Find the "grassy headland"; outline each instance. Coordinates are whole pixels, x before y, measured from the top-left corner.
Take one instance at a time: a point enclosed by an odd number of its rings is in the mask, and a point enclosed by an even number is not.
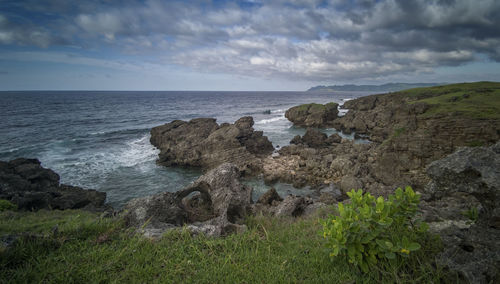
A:
[[[411,103],[416,103],[421,102],[429,104],[432,107],[423,114],[425,116],[430,116],[442,114],[452,114],[458,116],[463,116],[475,119],[500,119],[500,83],[496,82],[477,82],[473,83],[465,83],[423,88],[410,89],[399,93],[409,97]]]
[[[136,235],[129,229],[125,229],[119,219],[102,218],[95,214],[82,211],[67,210],[63,211],[15,212],[11,211],[0,213],[0,235],[13,234],[23,234],[13,245],[0,251],[0,282],[57,282],[98,283],[102,282],[149,283],[153,282],[240,283],[254,283],[299,282],[306,283],[413,282],[426,283],[438,281],[441,273],[434,269],[432,263],[433,257],[438,250],[435,240],[430,237],[422,241],[423,248],[409,258],[393,262],[381,262],[368,273],[364,274],[341,258],[330,258],[322,236],[319,220],[327,214],[296,220],[267,217],[248,217],[247,222],[248,229],[245,233],[231,235],[225,238],[209,238],[202,236],[192,236],[185,231],[175,231],[168,233],[160,240],[150,240]]]

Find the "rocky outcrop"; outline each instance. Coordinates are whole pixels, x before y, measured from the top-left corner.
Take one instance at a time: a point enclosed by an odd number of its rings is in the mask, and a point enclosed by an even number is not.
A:
[[[293,195],[289,195],[282,199],[273,187],[270,190],[263,194],[256,204],[251,207],[254,214],[262,214],[284,218],[309,216],[314,213],[319,209],[327,206],[327,204],[322,202],[321,199],[316,198],[314,199],[310,197]],[[328,195],[330,193],[324,192]]]
[[[258,170],[261,157],[268,155],[274,150],[271,142],[264,136],[262,131],[254,131],[253,126],[254,122],[252,117],[242,117],[232,125],[226,123],[218,125],[215,119],[209,118],[200,118],[194,119],[188,122],[177,120],[158,127],[154,127],[151,131],[151,143],[160,150],[158,161],[159,164],[167,166],[191,166],[200,167],[204,169],[212,169],[222,164],[227,162],[235,164],[239,169],[247,173]]]
[[[273,203],[284,201],[283,200],[279,195],[275,189],[276,188],[272,188],[267,191],[267,192],[260,196],[257,202],[258,203],[268,205],[273,205]]]
[[[133,199],[124,208],[124,218],[127,225],[138,228],[145,235],[151,237],[161,236],[167,230],[188,224],[188,229],[195,233],[204,233],[210,236],[222,236],[234,232],[245,230],[243,223],[244,217],[251,213],[251,195],[252,189],[239,183],[240,172],[234,164],[225,163],[203,175],[191,185],[175,193],[166,192],[142,198]]]
[[[266,214],[281,217],[297,217],[311,214],[326,203],[314,202],[313,198],[290,195],[284,199],[279,196],[275,189],[271,189],[260,198],[254,205],[251,198],[253,189],[239,182],[240,172],[234,164],[225,163],[203,175],[192,184],[183,189],[176,192],[166,192],[129,201],[121,213],[127,226],[136,228],[143,236],[155,238],[159,237],[166,231],[184,226],[194,234],[202,233],[213,237],[224,236],[229,234],[246,230],[244,223],[245,217],[252,214]]]
[[[303,136],[298,135],[293,138],[290,142],[290,144],[300,145],[304,145],[308,147],[316,148],[327,147],[341,142],[342,138],[339,134],[335,133],[329,136],[329,137],[325,134],[316,129],[312,128],[308,128]]]
[[[348,141],[335,134],[329,137],[316,130],[308,129],[304,137],[297,136],[293,138],[290,145],[279,150],[280,155],[267,158],[263,164],[264,177],[269,185],[278,180],[300,186],[308,185],[321,188],[324,184],[334,183],[344,192],[354,188],[362,188],[374,194],[385,194],[396,187],[410,185],[417,190],[422,190],[430,180],[425,171],[427,165],[452,153],[459,147],[471,145],[491,145],[500,139],[500,121],[494,107],[489,107],[488,101],[497,96],[498,84],[463,84],[452,87],[448,86],[363,97],[345,102],[343,107],[349,109],[346,115],[331,122],[333,127],[346,133],[355,132],[355,137],[367,137],[372,142],[368,145],[358,145]],[[460,93],[463,89],[472,94],[459,97],[450,97],[450,93]],[[484,113],[480,110],[470,111],[480,107],[489,111]]]
[[[346,133],[366,134],[373,143],[381,143],[377,148],[379,164],[374,168],[374,175],[385,184],[390,184],[397,179],[405,179],[417,189],[423,188],[429,181],[425,173],[425,167],[431,162],[442,158],[454,152],[459,147],[473,145],[491,145],[500,139],[500,121],[495,118],[474,117],[467,113],[463,114],[457,111],[443,112],[435,111],[436,107],[427,103],[422,99],[447,95],[448,90],[437,89],[433,90],[410,93],[393,93],[363,97],[345,102],[343,107],[349,109],[346,115],[335,120],[332,126]],[[453,110],[453,102],[446,102]],[[483,89],[475,91],[482,96]],[[449,89],[449,91],[456,91],[456,89]],[[488,92],[493,90],[483,90]],[[462,98],[466,100],[470,98]]]
[[[296,187],[302,187],[307,185],[320,190],[326,187],[333,186],[337,188],[343,193],[355,189],[362,188],[374,194],[385,195],[389,193],[396,187],[412,184],[407,179],[393,174],[392,170],[382,171],[380,161],[384,161],[384,157],[377,150],[377,144],[358,144],[352,141],[343,139],[339,143],[327,141],[335,134],[327,138],[320,146],[303,142],[303,138],[293,138],[299,143],[283,147],[279,151],[280,155],[266,158],[263,163],[263,174],[265,182],[270,185],[278,181],[292,184]],[[388,177],[384,179],[382,175],[387,172]],[[390,167],[390,163],[383,163],[384,166]]]
[[[78,187],[61,184],[59,175],[53,171],[42,167],[40,162],[36,159],[30,159],[20,158],[7,162],[0,161],[0,199],[6,199],[17,205],[19,209],[24,210],[55,209],[83,209],[95,211],[101,211],[109,208],[109,206],[105,206],[106,193],[93,190],[86,190]]]
[[[487,147],[462,148],[445,158],[431,163],[427,168],[427,172],[431,179],[424,192],[422,206],[424,218],[429,224],[433,232],[440,234],[445,248],[438,258],[439,263],[459,273],[464,280],[471,283],[498,283],[500,279],[500,175],[500,143]]]
[[[287,110],[284,116],[294,124],[294,125],[302,127],[331,127],[333,120],[337,119],[338,113],[338,104],[334,103],[328,103],[324,105],[320,104],[305,104],[293,107]]]

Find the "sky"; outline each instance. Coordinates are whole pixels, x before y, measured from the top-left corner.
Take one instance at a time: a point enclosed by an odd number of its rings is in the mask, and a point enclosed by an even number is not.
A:
[[[391,82],[439,82],[500,81],[500,0],[367,0],[215,1],[103,0],[0,0],[0,90],[276,90],[304,90],[316,85],[353,84],[381,84]]]

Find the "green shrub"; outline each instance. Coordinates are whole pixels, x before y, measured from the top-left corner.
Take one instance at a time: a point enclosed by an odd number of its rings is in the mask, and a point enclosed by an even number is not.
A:
[[[323,235],[327,240],[327,245],[331,250],[330,257],[346,257],[348,262],[360,267],[363,271],[367,272],[370,265],[375,265],[380,259],[395,259],[399,257],[408,257],[412,251],[419,250],[421,246],[417,241],[419,233],[427,231],[427,225],[422,222],[411,222],[416,214],[420,196],[413,191],[411,187],[406,187],[405,191],[399,188],[385,201],[383,197],[376,198],[368,193],[364,194],[361,188],[357,191],[353,190],[347,193],[350,198],[350,203],[338,203],[338,216],[331,216],[323,222]]]
[[[7,200],[0,199],[0,212],[2,212],[8,210],[17,210],[17,205],[14,204]]]
[[[469,219],[468,223],[471,224],[476,222],[479,216],[478,208],[474,206],[470,208],[469,209],[462,212],[462,215],[468,218],[470,218]]]

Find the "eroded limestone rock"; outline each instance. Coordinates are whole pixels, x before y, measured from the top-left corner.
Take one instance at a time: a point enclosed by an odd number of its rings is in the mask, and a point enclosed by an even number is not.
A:
[[[208,172],[186,188],[174,193],[167,192],[132,200],[124,207],[124,218],[128,226],[139,228],[144,235],[156,237],[162,234],[167,230],[184,225],[190,225],[186,227],[196,233],[202,232],[212,236],[222,236],[234,232],[244,230],[243,220],[251,211],[251,197],[252,189],[239,182],[240,172],[236,165],[225,163]]]
[[[253,131],[253,117],[242,117],[233,124],[224,124],[218,125],[215,119],[209,118],[199,118],[191,120],[189,122],[177,120],[158,127],[154,127],[151,131],[151,143],[160,150],[158,161],[159,164],[167,166],[191,166],[200,167],[207,170],[212,169],[224,163],[233,163],[241,170],[247,172],[258,171],[260,158],[271,154],[274,149],[271,142],[264,136],[262,131]]]

